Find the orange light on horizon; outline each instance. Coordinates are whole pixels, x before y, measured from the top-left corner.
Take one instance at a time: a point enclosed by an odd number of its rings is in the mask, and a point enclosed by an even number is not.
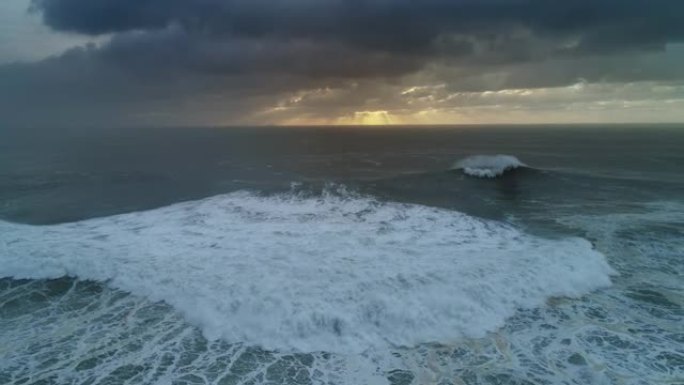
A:
[[[376,111],[359,111],[354,113],[353,122],[354,124],[363,125],[390,125],[396,123],[388,111],[384,110],[380,110]]]

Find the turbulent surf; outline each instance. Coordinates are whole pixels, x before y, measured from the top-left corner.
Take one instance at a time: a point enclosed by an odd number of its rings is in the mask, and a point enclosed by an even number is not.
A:
[[[281,351],[305,351],[361,352],[370,349],[417,345],[421,343],[457,341],[461,337],[480,337],[500,327],[518,309],[542,306],[548,298],[560,296],[576,297],[609,285],[612,272],[604,257],[582,238],[548,240],[528,235],[506,224],[478,219],[460,213],[418,205],[384,202],[351,194],[304,197],[293,194],[264,197],[244,191],[149,211],[46,227],[1,223],[0,277],[43,279],[67,276],[99,281],[154,301],[162,300],[177,308],[191,322],[201,327],[208,338],[252,344]]]

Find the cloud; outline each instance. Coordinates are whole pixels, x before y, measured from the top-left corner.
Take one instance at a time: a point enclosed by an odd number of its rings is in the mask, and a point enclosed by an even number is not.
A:
[[[680,0],[281,0],[32,0],[33,11],[41,14],[45,24],[56,30],[94,36],[109,35],[107,42],[71,50],[39,62],[0,66],[0,112],[7,121],[40,124],[63,122],[99,123],[204,124],[298,121],[332,121],[357,120],[392,121],[392,111],[418,112],[401,93],[412,87],[413,104],[420,95],[439,109],[440,94],[479,93],[522,89],[561,88],[584,82],[590,84],[677,83],[684,79],[684,50],[679,43],[684,39],[684,3]],[[420,112],[430,109],[422,102]],[[466,103],[457,97],[451,102]]]
[[[265,38],[304,38],[339,41],[367,48],[393,50],[425,50],[440,36],[450,34],[483,35],[504,33],[514,27],[528,29],[539,35],[573,36],[579,40],[578,47],[596,50],[621,47],[639,48],[681,40],[684,36],[682,18],[684,3],[678,0],[427,0],[420,1],[405,0],[33,0],[34,8],[42,13],[46,24],[56,29],[89,34],[159,29],[178,24],[189,30],[240,37]]]

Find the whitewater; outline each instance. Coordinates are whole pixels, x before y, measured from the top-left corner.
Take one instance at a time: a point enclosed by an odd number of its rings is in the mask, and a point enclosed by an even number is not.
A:
[[[379,201],[371,197],[347,192],[332,192],[317,196],[293,193],[268,196],[242,191],[145,211],[47,226],[37,226],[0,222],[0,277],[19,279],[51,279],[66,276],[96,281],[153,301],[164,301],[179,311],[189,322],[201,328],[207,339],[243,343],[283,352],[318,352],[357,353],[430,343],[450,343],[466,337],[480,337],[500,327],[519,310],[544,306],[551,297],[578,297],[600,288],[609,287],[614,271],[588,241],[580,238],[546,239],[530,235],[508,224],[475,218],[459,212],[419,205]]]

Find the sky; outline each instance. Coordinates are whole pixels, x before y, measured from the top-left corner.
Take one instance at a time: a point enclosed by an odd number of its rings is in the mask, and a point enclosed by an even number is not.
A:
[[[7,127],[110,126],[217,126],[240,125],[588,123],[684,122],[684,0],[1,0],[0,9],[0,125]]]

